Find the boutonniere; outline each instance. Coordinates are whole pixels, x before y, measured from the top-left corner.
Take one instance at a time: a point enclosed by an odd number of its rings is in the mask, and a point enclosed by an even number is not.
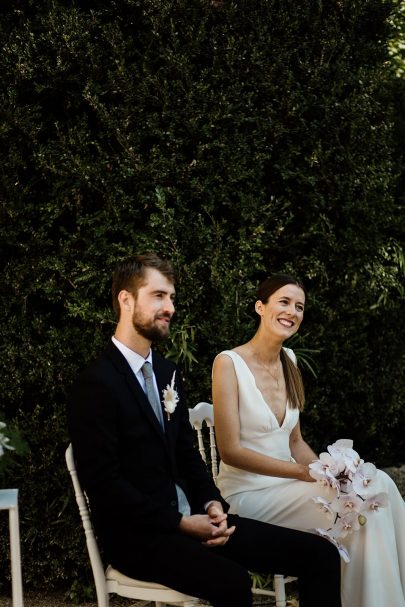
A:
[[[163,399],[164,409],[168,416],[168,420],[170,420],[170,415],[174,412],[176,407],[179,400],[178,392],[174,388],[174,384],[176,371],[174,371],[171,381],[170,386],[169,383],[163,391]]]

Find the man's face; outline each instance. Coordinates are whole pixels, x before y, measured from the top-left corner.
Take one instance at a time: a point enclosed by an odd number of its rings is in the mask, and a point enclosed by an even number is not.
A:
[[[162,274],[157,270],[149,267],[146,272],[145,283],[138,290],[134,305],[132,320],[133,326],[137,333],[154,342],[163,340],[168,337],[170,330],[170,322],[175,310],[174,305],[175,289],[173,284]]]

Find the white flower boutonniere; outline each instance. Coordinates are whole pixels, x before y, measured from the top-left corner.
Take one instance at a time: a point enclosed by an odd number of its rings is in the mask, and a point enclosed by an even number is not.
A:
[[[170,419],[170,415],[174,412],[176,407],[179,400],[178,392],[174,388],[174,384],[176,371],[174,371],[171,381],[170,386],[169,383],[163,391],[163,398],[164,410],[166,411],[169,421]]]

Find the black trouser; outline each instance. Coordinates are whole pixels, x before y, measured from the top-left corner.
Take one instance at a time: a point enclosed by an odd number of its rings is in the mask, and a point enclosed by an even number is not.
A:
[[[252,606],[251,581],[247,570],[259,573],[279,573],[298,577],[300,607],[340,607],[340,557],[335,547],[327,540],[313,534],[280,527],[229,514],[228,526],[236,525],[236,530],[224,546],[210,548],[202,545],[198,540],[178,532],[144,536],[130,545],[130,538],[122,538],[120,553],[110,561],[113,566],[128,576],[160,583],[182,592],[208,601],[216,607],[248,607]]]

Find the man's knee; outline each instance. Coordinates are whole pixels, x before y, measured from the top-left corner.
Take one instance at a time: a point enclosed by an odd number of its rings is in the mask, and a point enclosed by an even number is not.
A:
[[[318,571],[322,571],[324,575],[331,574],[340,574],[340,556],[338,550],[331,542],[324,538],[316,536],[317,538],[316,550],[311,553],[316,559]]]

